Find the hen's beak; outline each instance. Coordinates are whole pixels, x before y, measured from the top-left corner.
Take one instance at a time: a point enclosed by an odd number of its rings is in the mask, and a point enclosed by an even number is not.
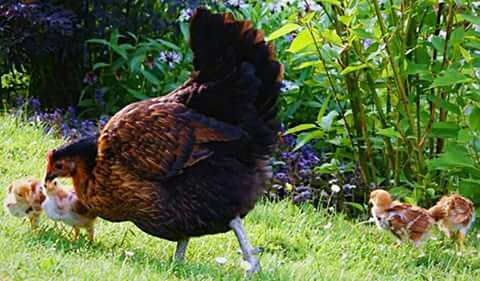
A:
[[[47,174],[44,181],[46,185],[50,182],[54,180],[54,179],[58,176],[53,173],[47,173]]]

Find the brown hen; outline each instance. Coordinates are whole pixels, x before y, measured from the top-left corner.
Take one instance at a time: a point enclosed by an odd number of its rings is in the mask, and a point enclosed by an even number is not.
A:
[[[429,209],[429,211],[436,221],[440,229],[448,238],[451,238],[458,233],[458,241],[460,250],[464,251],[464,243],[465,237],[473,223],[475,219],[475,215],[474,204],[468,199],[457,194],[452,194],[448,196],[444,196],[438,201],[436,205]]]
[[[270,44],[265,43],[262,33],[252,28],[252,24],[247,21],[236,21],[231,14],[213,14],[200,7],[193,16],[190,25],[190,45],[193,52],[194,71],[191,78],[181,87],[164,97],[150,99],[131,104],[114,115],[97,138],[88,138],[49,152],[46,180],[50,181],[57,177],[72,177],[80,201],[102,218],[116,222],[130,220],[144,231],[155,236],[177,242],[176,259],[183,258],[189,238],[234,230],[242,249],[244,258],[250,265],[249,274],[258,271],[260,267],[253,248],[248,241],[240,220],[252,209],[262,192],[267,170],[267,160],[274,146],[279,126],[276,120],[278,95],[281,84],[282,67],[275,59],[274,52]]]

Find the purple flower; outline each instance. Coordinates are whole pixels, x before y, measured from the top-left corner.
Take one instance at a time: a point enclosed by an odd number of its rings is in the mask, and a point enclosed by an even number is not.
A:
[[[372,39],[364,39],[363,42],[363,48],[366,50],[367,49],[372,45],[373,41]]]
[[[97,77],[95,73],[91,71],[87,73],[86,72],[85,78],[84,76],[83,82],[88,85],[91,86],[97,81]]]
[[[287,174],[285,173],[277,173],[273,176],[275,176],[275,178],[281,182],[285,183],[288,182],[289,179]]]
[[[97,88],[95,91],[95,100],[98,106],[102,107],[102,108],[106,106],[105,96],[105,90],[102,88]]]
[[[37,98],[33,98],[29,100],[29,104],[32,108],[34,112],[40,112],[41,108],[41,103],[39,99]]]
[[[22,107],[25,103],[25,99],[22,97],[16,97],[16,106],[18,107]]]
[[[166,63],[169,67],[170,68],[174,68],[175,64],[177,64],[181,62],[182,56],[179,54],[174,52],[168,51],[164,52],[161,52],[159,57],[159,61],[162,63]]]

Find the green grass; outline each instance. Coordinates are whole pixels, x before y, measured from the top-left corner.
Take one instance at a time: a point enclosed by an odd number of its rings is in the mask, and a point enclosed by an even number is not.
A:
[[[407,245],[397,249],[393,246],[394,240],[389,234],[376,229],[371,225],[352,222],[339,215],[329,215],[323,211],[317,211],[308,206],[298,207],[286,202],[276,203],[262,202],[246,219],[245,224],[253,245],[264,247],[265,251],[260,257],[263,270],[253,280],[480,280],[480,256],[478,251],[480,244],[474,232],[469,237],[465,256],[456,256],[454,244],[443,239],[431,240],[425,245],[426,256],[421,258],[415,249]],[[223,234],[192,239],[188,249],[185,263],[173,263],[171,259],[175,244],[146,235],[130,223],[113,224],[105,221],[98,222],[96,242],[91,245],[83,237],[79,242],[70,243],[69,228],[54,225],[44,217],[41,222],[42,228],[39,234],[32,234],[26,221],[11,217],[5,212],[0,212],[0,280],[224,280],[243,280],[243,271],[240,267],[240,256],[237,251],[238,245],[233,233]],[[62,143],[57,139],[43,134],[41,129],[20,125],[13,119],[0,116],[0,185],[3,189],[15,179],[29,175],[41,177],[44,172],[46,150]],[[228,261],[222,266],[215,261],[215,257],[225,257]],[[2,189],[0,200],[4,199],[5,193]]]

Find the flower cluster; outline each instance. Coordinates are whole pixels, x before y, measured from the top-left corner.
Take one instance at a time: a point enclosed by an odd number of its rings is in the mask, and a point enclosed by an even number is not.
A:
[[[359,187],[362,187],[361,180],[358,169],[350,169],[344,164],[340,164],[337,173],[327,174],[318,172],[315,170],[323,164],[331,162],[327,153],[320,153],[314,149],[314,145],[306,144],[296,151],[297,140],[295,136],[291,135],[284,135],[285,129],[282,127],[278,149],[271,161],[273,172],[269,187],[267,190],[267,196],[272,199],[277,199],[290,198],[294,203],[310,202],[317,204],[322,204],[325,200],[341,209],[343,200],[355,200],[355,194],[362,192]]]
[[[40,101],[35,98],[25,99],[17,96],[16,103],[17,107],[11,111],[18,116],[26,117],[29,123],[43,125],[46,133],[57,134],[66,139],[75,139],[96,134],[100,128],[106,124],[109,118],[108,116],[102,116],[97,120],[82,120],[78,118],[76,108],[71,106],[67,110],[57,109],[47,112],[42,112]]]
[[[182,55],[178,53],[170,51],[165,51],[167,52],[161,52],[159,56],[159,61],[162,63],[167,64],[170,69],[174,68],[176,64],[178,64],[180,63],[182,59]]]

